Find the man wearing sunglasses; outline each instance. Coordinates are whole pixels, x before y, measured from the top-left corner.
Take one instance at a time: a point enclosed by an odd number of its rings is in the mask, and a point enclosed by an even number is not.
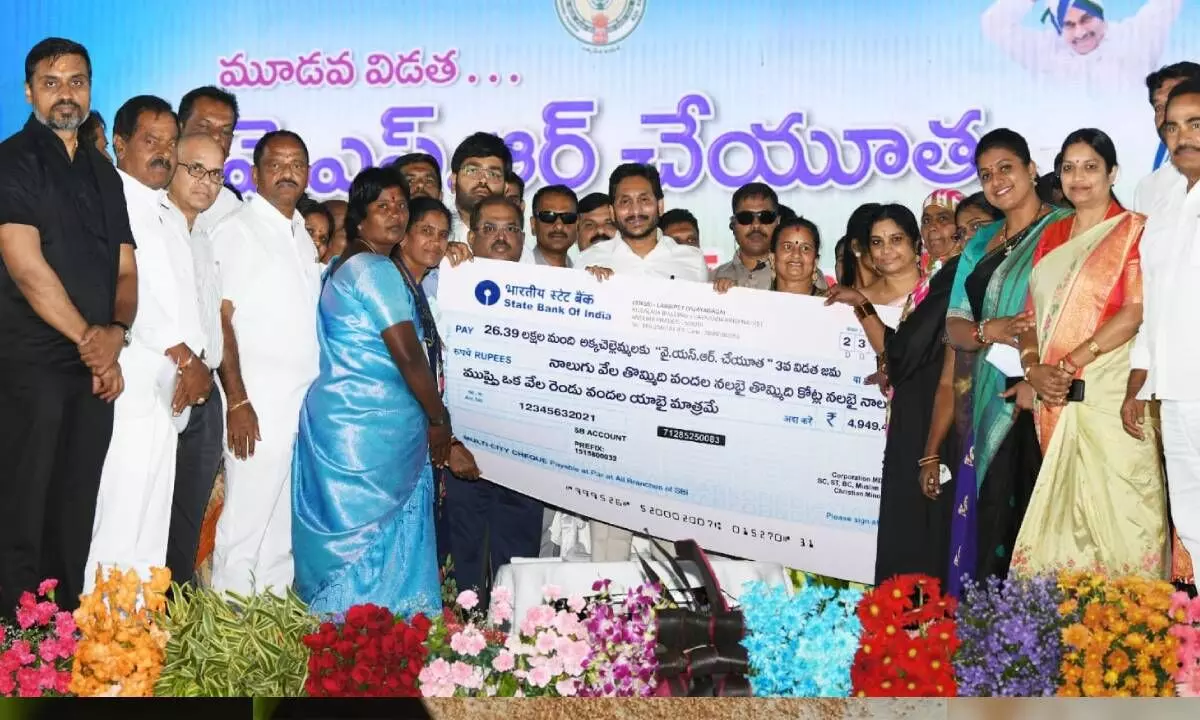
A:
[[[564,185],[550,185],[540,189],[535,193],[532,203],[531,227],[535,236],[536,244],[527,258],[535,264],[566,268],[574,267],[567,251],[575,244],[578,234],[578,203],[576,193]]]
[[[771,259],[770,240],[780,218],[778,198],[774,190],[765,184],[754,182],[741,187],[733,194],[730,225],[737,247],[734,258],[715,269],[714,280],[727,279],[732,281],[735,287],[770,290],[775,274]]]

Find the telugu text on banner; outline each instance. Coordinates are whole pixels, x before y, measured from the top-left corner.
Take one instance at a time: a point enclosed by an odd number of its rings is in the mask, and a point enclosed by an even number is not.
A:
[[[878,388],[863,383],[875,369],[875,357],[849,307],[826,307],[819,298],[745,290],[718,295],[709,285],[616,276],[602,284],[586,272],[476,259],[440,274],[439,301],[447,337],[447,399],[457,436],[473,450],[485,478],[576,513],[669,540],[691,538],[714,551],[857,581],[872,582],[886,406]]]

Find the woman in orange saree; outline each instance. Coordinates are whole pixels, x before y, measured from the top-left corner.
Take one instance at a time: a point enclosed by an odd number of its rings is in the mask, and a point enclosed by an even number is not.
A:
[[[1029,291],[1037,326],[1021,337],[1021,359],[1027,379],[1039,395],[1035,416],[1044,459],[1014,550],[1012,572],[1026,577],[1067,568],[1092,570],[1112,576],[1137,575],[1161,579],[1167,574],[1168,542],[1165,486],[1155,437],[1150,423],[1143,439],[1125,433],[1121,413],[1130,364],[1129,351],[1143,315],[1139,245],[1145,217],[1122,208],[1111,193],[1118,165],[1111,139],[1100,130],[1084,129],[1072,133],[1063,144],[1063,188],[1077,212],[1047,228],[1035,252]],[[1082,397],[1071,389],[1073,381],[1082,381]]]

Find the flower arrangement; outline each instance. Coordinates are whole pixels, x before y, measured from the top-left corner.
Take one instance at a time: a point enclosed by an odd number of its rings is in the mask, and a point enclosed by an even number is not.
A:
[[[302,638],[317,627],[317,621],[309,613],[304,603],[290,590],[282,597],[268,593],[245,597],[239,595],[175,585],[165,613],[157,615],[158,626],[169,635],[166,645],[166,665],[155,685],[156,695],[183,697],[297,696],[302,694],[309,654]]]
[[[305,636],[304,642],[311,650],[305,689],[311,697],[420,697],[416,682],[428,652],[424,644],[432,624],[424,614],[416,614],[407,622],[395,616],[388,609],[371,604],[353,606],[346,611],[344,623],[323,622],[317,632]]]
[[[1172,595],[1169,615],[1176,624],[1168,630],[1178,643],[1177,654],[1180,666],[1174,678],[1176,686],[1177,695],[1181,697],[1200,697],[1200,598],[1189,598],[1186,592],[1178,592]]]
[[[572,610],[557,610],[553,604],[562,595],[558,587],[543,587],[544,602],[529,609],[517,630],[499,642],[496,636],[485,631],[476,593],[467,589],[457,597],[456,604],[470,620],[460,628],[438,617],[428,636],[429,659],[419,675],[420,689],[424,697],[481,696],[571,696],[579,694],[585,661],[591,653],[587,629]],[[503,587],[492,590],[492,618],[498,623],[508,622],[512,617],[512,594]],[[582,610],[586,603],[581,599],[571,599],[573,606]]]
[[[1035,697],[1054,696],[1059,686],[1058,675],[1064,652],[1061,637],[1063,622],[1057,610],[1066,598],[1053,577],[1002,580],[990,576],[984,584],[967,583],[957,614],[957,630],[961,645],[955,659],[959,694],[972,697],[989,696]]]
[[[48,578],[39,585],[36,595],[28,591],[21,595],[16,612],[17,627],[0,624],[0,696],[38,697],[67,695],[70,691],[72,658],[76,650],[76,626],[72,613],[59,610],[54,597],[58,580]]]
[[[951,660],[959,644],[954,617],[955,599],[942,595],[938,580],[922,575],[903,575],[889,579],[865,595],[858,604],[857,613],[863,628],[859,647],[850,671],[854,694],[860,697],[921,697],[952,696],[956,694],[956,685]]]
[[[862,625],[855,612],[863,593],[856,589],[839,589],[815,583],[804,586],[791,596],[783,586],[769,586],[758,581],[744,584],[740,601],[748,632],[742,642],[747,651],[751,670],[750,682],[755,696],[822,697],[846,697],[851,689],[851,667],[858,649]]]
[[[1058,610],[1068,623],[1062,634],[1065,651],[1061,667],[1062,682],[1057,695],[1070,697],[1139,696],[1174,696],[1174,678],[1179,668],[1178,638],[1169,632],[1172,622],[1169,614],[1174,588],[1168,583],[1135,577],[1108,579],[1100,575],[1067,571],[1059,574],[1058,585],[1066,597]]]
[[[135,571],[122,572],[111,568],[106,579],[97,568],[95,589],[82,597],[73,617],[81,634],[74,658],[70,691],[81,696],[150,697],[164,665],[167,636],[155,621],[155,615],[165,608],[165,593],[170,585],[170,571],[164,568],[152,568],[150,581],[144,583]]]
[[[664,603],[661,585],[652,583],[640,585],[630,591],[618,602],[610,594],[610,580],[594,582],[592,590],[598,594],[585,609],[587,630],[592,653],[583,663],[585,672],[578,695],[585,697],[645,697],[653,694],[657,685],[656,674],[658,663],[655,655],[656,641],[656,610]],[[569,609],[578,613],[581,599],[568,600]]]

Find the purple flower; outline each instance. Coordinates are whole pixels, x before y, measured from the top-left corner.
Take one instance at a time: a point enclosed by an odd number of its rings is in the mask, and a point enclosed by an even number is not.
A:
[[[1059,684],[1059,670],[1063,654],[1061,631],[1064,625],[1057,608],[1065,598],[1059,589],[1055,578],[1013,579],[1003,582],[991,576],[984,585],[967,584],[957,615],[957,630],[961,645],[954,660],[961,696],[1012,696],[1033,697],[1054,695]]]

